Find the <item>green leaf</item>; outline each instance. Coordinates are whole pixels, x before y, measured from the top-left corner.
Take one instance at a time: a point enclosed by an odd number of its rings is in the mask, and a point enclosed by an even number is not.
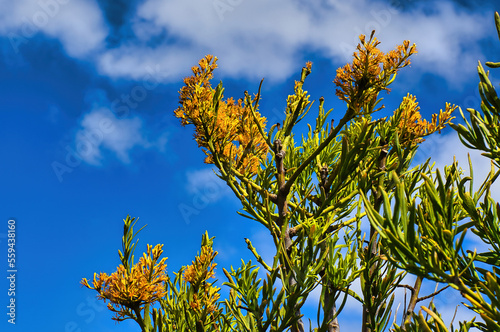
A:
[[[500,62],[487,62],[485,63],[488,67],[493,68],[500,68]]]

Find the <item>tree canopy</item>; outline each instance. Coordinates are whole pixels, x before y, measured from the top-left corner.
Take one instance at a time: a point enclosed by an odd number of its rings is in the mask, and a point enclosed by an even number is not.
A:
[[[83,278],[82,284],[96,291],[116,315],[115,320],[134,319],[144,331],[304,331],[307,320],[311,331],[340,331],[338,316],[342,315],[348,297],[362,305],[362,332],[395,331],[500,331],[500,204],[491,197],[491,186],[500,173],[500,100],[482,64],[478,65],[481,110],[458,110],[464,124],[452,123],[457,106],[447,103],[429,119],[422,118],[416,97],[408,93],[389,117],[378,116],[384,107],[381,93],[389,91],[399,71],[408,66],[418,48],[406,40],[385,54],[378,48],[379,42],[373,33],[369,36],[361,35],[352,62],[338,69],[334,80],[337,97],[346,104],[340,120],[332,121],[333,109],[326,110],[323,96],[315,109],[305,88],[307,77],[314,68],[311,62],[306,63],[286,102],[283,122],[270,124],[259,110],[262,82],[255,94],[246,93],[239,99],[225,98],[223,83],[212,86],[213,73],[217,67],[217,58],[208,54],[195,66],[180,91],[180,105],[174,112],[183,126],[194,125],[196,143],[206,154],[205,163],[213,164],[217,175],[226,183],[241,203],[239,214],[265,226],[276,251],[272,261],[265,261],[249,239],[245,242],[256,259],[223,271],[225,278],[222,286],[214,280],[217,252],[213,250],[213,238],[204,233],[199,253],[192,262],[170,277],[166,272],[166,258],[161,258],[163,245],[149,246],[138,262],[134,263],[135,218],[127,217],[124,221],[123,248],[119,252],[121,264],[115,272],[95,274],[92,283]],[[485,179],[474,179],[472,163],[464,166],[471,171],[467,177],[457,161],[442,169],[435,168],[431,159],[415,166],[415,154],[426,137],[440,132],[449,125],[455,130],[466,147],[479,150],[491,161],[491,170]],[[468,308],[477,314],[477,319],[459,322],[457,327],[445,324],[434,301],[425,306],[421,303],[449,287],[459,292]],[[320,291],[316,315],[307,317],[302,307],[314,290]],[[405,288],[410,294],[398,317],[395,292]],[[472,235],[489,250],[483,252],[471,251],[465,244]],[[431,294],[422,294],[423,282],[438,283],[442,287]],[[299,136],[296,124],[307,121],[307,132]],[[230,289],[228,298],[221,298],[219,286]],[[495,13],[496,26],[500,39],[500,15]],[[406,275],[414,275],[415,283],[407,285]],[[499,68],[500,63],[486,62],[486,67]],[[315,121],[309,121],[314,108],[316,112]],[[360,291],[352,290],[355,283],[360,284]],[[476,190],[473,180],[482,183]]]

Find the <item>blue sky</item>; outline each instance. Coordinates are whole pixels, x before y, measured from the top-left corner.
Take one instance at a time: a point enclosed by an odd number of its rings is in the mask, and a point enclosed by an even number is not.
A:
[[[336,98],[333,82],[336,68],[349,61],[360,33],[369,34],[375,28],[383,50],[388,50],[407,38],[416,43],[419,51],[410,68],[404,69],[386,100],[387,112],[391,112],[407,91],[417,96],[423,115],[429,118],[449,101],[463,107],[479,107],[476,69],[477,61],[499,61],[500,48],[493,23],[494,1],[333,1],[196,0],[184,1],[154,0],[133,1],[85,0],[0,0],[0,100],[1,150],[4,156],[0,169],[1,202],[0,215],[0,247],[7,256],[7,220],[16,219],[17,269],[16,291],[17,315],[15,328],[7,323],[5,307],[8,303],[5,258],[2,264],[0,330],[24,331],[36,327],[44,331],[136,331],[135,322],[124,322],[117,326],[103,305],[94,301],[94,293],[78,285],[82,277],[90,278],[94,272],[113,272],[118,264],[123,218],[130,214],[149,226],[141,233],[139,252],[148,244],[164,243],[170,273],[190,263],[199,248],[201,237],[206,229],[215,240],[219,266],[240,265],[240,258],[250,259],[243,238],[248,236],[263,253],[270,252],[267,234],[259,225],[237,215],[239,204],[214,176],[192,138],[192,128],[182,128],[174,115],[183,78],[204,54],[214,54],[220,58],[215,80],[224,80],[227,96],[241,97],[244,91],[256,92],[261,78],[265,78],[261,111],[272,122],[281,121],[286,101],[305,61],[313,60],[313,72],[305,83],[314,100],[324,95],[327,108],[334,108],[340,118],[345,106]],[[419,158],[431,157],[440,165],[451,163],[454,154],[463,161],[467,153],[452,132],[446,130],[441,136],[429,139],[422,147]],[[482,172],[489,166],[473,153],[478,172]],[[500,73],[492,71],[492,80],[498,85]],[[352,322],[341,318],[342,326],[349,327]]]

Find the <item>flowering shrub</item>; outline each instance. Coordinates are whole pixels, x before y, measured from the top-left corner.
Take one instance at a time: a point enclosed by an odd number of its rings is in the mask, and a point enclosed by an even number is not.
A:
[[[123,252],[119,252],[122,263],[114,274],[95,274],[93,284],[83,279],[84,285],[97,291],[99,298],[108,301],[118,320],[130,318],[137,321],[143,331],[305,331],[303,305],[314,290],[318,290],[317,311],[314,322],[309,319],[311,331],[340,331],[339,318],[349,297],[362,305],[362,332],[401,331],[449,331],[435,303],[423,305],[423,301],[437,296],[443,289],[452,288],[462,295],[467,306],[483,319],[460,322],[458,331],[450,323],[450,330],[464,332],[474,328],[484,331],[500,331],[500,234],[500,205],[491,198],[491,185],[499,175],[500,157],[500,101],[482,65],[478,68],[482,101],[481,112],[468,108],[470,123],[460,110],[466,126],[451,123],[456,106],[448,104],[429,121],[422,118],[415,96],[408,94],[390,117],[377,118],[377,112],[383,108],[381,93],[388,92],[399,70],[409,65],[417,48],[407,40],[386,55],[378,49],[379,43],[373,33],[368,39],[363,35],[350,63],[339,69],[334,80],[338,96],[347,106],[338,122],[327,121],[333,110],[325,110],[325,98],[320,97],[315,124],[297,140],[295,125],[305,118],[313,104],[304,86],[306,78],[313,70],[311,62],[306,63],[291,95],[287,97],[283,121],[266,129],[266,120],[259,112],[260,88],[253,98],[247,93],[237,101],[231,98],[224,100],[222,82],[214,89],[210,84],[217,59],[209,55],[203,58],[180,90],[180,105],[175,112],[182,125],[193,124],[196,141],[207,155],[205,162],[211,163],[242,204],[241,214],[263,225],[269,232],[269,240],[276,247],[272,261],[265,261],[248,238],[245,242],[258,263],[244,262],[237,268],[222,269],[229,292],[228,298],[222,299],[214,280],[217,252],[213,251],[213,239],[206,233],[202,236],[201,250],[190,266],[182,267],[173,278],[166,275],[165,259],[160,259],[162,246],[148,247],[147,253],[134,265],[132,219],[125,219]],[[420,165],[412,165],[413,157],[425,137],[439,132],[451,124],[466,146],[481,150],[493,161],[491,171],[478,190],[474,191],[471,177],[464,177],[457,162],[442,170],[434,169],[429,160]],[[469,252],[464,244],[465,235],[474,236],[490,249],[486,252]],[[444,287],[431,294],[422,294],[422,284],[436,281]],[[406,292],[408,296],[401,309],[394,303],[396,292]],[[413,285],[407,285],[404,276],[415,275]],[[497,12],[495,18],[500,37],[500,18]],[[500,63],[486,63],[492,67],[500,67]],[[359,291],[354,290],[354,283],[361,285]]]

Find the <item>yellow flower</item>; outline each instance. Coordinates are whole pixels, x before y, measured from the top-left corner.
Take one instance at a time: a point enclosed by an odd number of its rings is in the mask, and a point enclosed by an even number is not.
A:
[[[194,287],[195,293],[189,304],[192,309],[196,311],[201,312],[206,309],[209,314],[217,310],[216,303],[220,297],[219,290],[221,289],[206,281],[211,278],[214,278],[216,265],[213,261],[217,254],[211,246],[207,246],[202,246],[200,255],[196,256],[192,264],[185,269],[183,275],[183,279]]]
[[[217,264],[213,262],[214,259],[218,253],[216,251],[214,252],[211,246],[202,246],[200,255],[195,257],[195,261],[193,261],[191,265],[186,268],[183,275],[184,280],[194,285],[198,285],[202,282],[207,280],[215,275],[215,269]]]
[[[292,113],[298,105],[300,101],[302,105],[301,108],[306,109],[310,102],[309,99],[308,91],[303,91],[303,86],[304,82],[300,81],[295,81],[294,88],[294,95],[289,95],[287,99],[287,105],[286,112],[287,114]]]
[[[147,245],[147,256],[145,252],[138,263],[131,267],[130,272],[122,265],[118,266],[117,270],[110,275],[101,272],[98,276],[95,272],[92,287],[86,278],[82,279],[81,284],[86,287],[95,290],[99,293],[98,299],[109,300],[108,308],[117,314],[114,320],[122,320],[130,316],[130,309],[135,310],[140,310],[143,305],[150,303],[156,302],[166,294],[165,284],[168,279],[166,272],[166,258],[159,260],[163,251],[162,249],[163,245],[158,244],[153,249],[151,245]]]
[[[423,119],[419,111],[420,108],[415,96],[407,94],[400,105],[401,117],[398,124],[399,138],[401,145],[411,145],[422,142],[425,140],[422,138],[437,131],[440,132],[454,117],[451,116],[453,111],[457,108],[457,106],[446,103],[445,111],[441,110],[440,109],[439,118],[437,114],[432,114],[432,122]]]
[[[217,310],[217,302],[221,296],[218,292],[221,288],[216,287],[206,284],[203,289],[200,295],[196,294],[193,295],[193,300],[188,304],[192,309],[196,311],[201,312],[206,308],[207,309],[207,313],[211,314]]]
[[[334,82],[338,87],[336,91],[337,96],[348,104],[350,109],[359,114],[366,104],[373,104],[379,92],[385,90],[390,91],[387,87],[391,82],[398,70],[410,64],[410,56],[417,52],[415,44],[410,46],[408,41],[404,41],[402,45],[398,45],[396,49],[385,54],[377,48],[379,41],[372,34],[367,42],[364,35],[359,36],[360,42],[357,47],[352,64],[347,63],[344,67],[337,69],[337,74]],[[366,112],[370,110],[363,110]]]
[[[215,89],[211,88],[210,80],[213,76],[213,70],[217,67],[216,62],[218,58],[208,55],[199,61],[199,67],[192,67],[193,75],[184,79],[185,86],[180,89],[180,105],[174,112],[177,117],[181,119],[182,125],[193,124],[195,128],[195,140],[206,154],[205,163],[214,163],[214,156],[223,162],[232,163],[239,172],[255,174],[259,171],[261,160],[266,157],[268,149],[265,140],[262,136],[255,121],[259,121],[260,127],[265,128],[265,119],[257,111],[255,120],[248,106],[243,105],[243,99],[236,101],[231,97],[225,101],[221,99],[216,107],[214,103]]]

